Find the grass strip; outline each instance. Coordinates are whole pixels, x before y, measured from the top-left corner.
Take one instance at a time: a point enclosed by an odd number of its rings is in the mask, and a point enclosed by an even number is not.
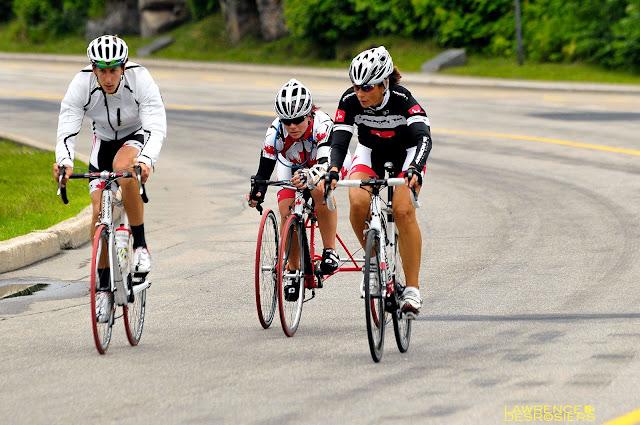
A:
[[[56,194],[57,184],[53,181],[51,172],[55,157],[53,153],[18,144],[5,140],[0,140],[0,241],[5,240],[37,230],[42,230],[76,215],[90,203],[86,182],[71,182],[68,186],[68,196],[70,201],[69,205],[64,205]],[[86,165],[77,160],[75,172]]]

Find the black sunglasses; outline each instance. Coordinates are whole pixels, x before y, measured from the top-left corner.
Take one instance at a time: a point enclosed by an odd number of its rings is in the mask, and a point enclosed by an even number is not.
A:
[[[355,85],[354,83],[353,88],[354,86],[354,91],[358,91],[369,92],[373,90],[375,86],[375,85],[368,84],[364,85]]]
[[[302,116],[297,118],[291,119],[281,119],[282,124],[288,126],[288,125],[297,124],[295,125],[302,123],[306,117],[307,116]]]

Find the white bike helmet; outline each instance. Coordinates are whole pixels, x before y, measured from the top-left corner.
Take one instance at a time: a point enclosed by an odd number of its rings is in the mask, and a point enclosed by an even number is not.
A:
[[[357,55],[352,61],[350,66],[349,73],[350,78],[353,84],[358,85],[373,85],[381,83],[393,73],[394,67],[392,59],[389,53],[384,46],[378,47],[366,50]]]
[[[311,112],[313,103],[310,91],[299,81],[295,79],[290,79],[287,83],[283,85],[277,93],[275,100],[275,110],[280,119],[293,119],[305,116]]]
[[[99,68],[111,68],[123,65],[128,59],[128,47],[125,41],[116,36],[110,35],[103,35],[91,41],[87,49],[87,55],[93,65],[97,66]]]

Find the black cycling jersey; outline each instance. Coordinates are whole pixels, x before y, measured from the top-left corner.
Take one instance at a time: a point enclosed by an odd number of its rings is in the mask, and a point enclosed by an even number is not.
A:
[[[385,95],[382,104],[376,107],[368,108],[363,108],[360,104],[352,86],[342,96],[337,110],[331,135],[331,167],[341,167],[348,150],[349,143],[353,133],[354,124],[358,127],[358,142],[372,150],[372,159],[378,157],[377,164],[384,163],[385,159],[403,161],[406,155],[407,148],[418,147],[410,165],[421,171],[425,166],[432,144],[428,117],[423,109],[406,88],[396,84],[391,84]],[[373,169],[380,169],[379,165]]]

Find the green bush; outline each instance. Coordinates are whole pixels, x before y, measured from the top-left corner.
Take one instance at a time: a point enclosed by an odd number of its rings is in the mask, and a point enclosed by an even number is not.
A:
[[[394,34],[417,38],[431,37],[440,47],[465,47],[472,51],[508,57],[515,56],[514,0],[287,0],[284,5],[287,24],[294,36],[314,41],[329,56],[335,54],[336,47],[343,43],[355,43],[362,38]],[[603,64],[613,67],[636,68],[640,67],[640,0],[601,0],[593,3],[580,0],[522,0],[522,15],[524,44],[528,58],[535,61],[565,62],[582,61]]]
[[[198,20],[203,18],[217,11],[219,5],[218,0],[188,0],[188,4],[193,18]]]
[[[285,0],[285,18],[290,32],[296,37],[311,40],[316,44],[321,57],[330,58],[335,57],[336,46],[346,40],[358,40],[366,37],[368,33],[368,22],[366,18],[366,14],[356,8],[355,1],[335,0]]]
[[[70,33],[83,33],[86,21],[90,13],[94,16],[104,10],[105,0],[13,0],[13,13],[17,17],[15,31],[17,36],[36,42],[43,41],[50,37]]]
[[[612,27],[612,40],[609,45],[601,49],[602,63],[611,67],[624,68],[638,72],[640,72],[640,0],[634,0],[628,5],[625,11],[625,16]]]

